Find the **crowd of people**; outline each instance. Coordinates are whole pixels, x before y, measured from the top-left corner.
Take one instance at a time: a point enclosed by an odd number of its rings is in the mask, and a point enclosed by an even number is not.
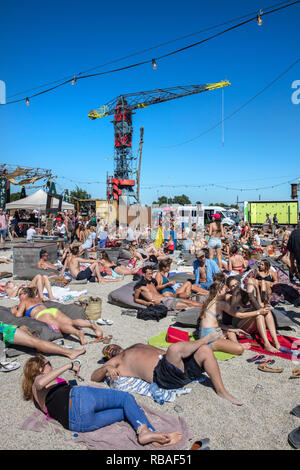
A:
[[[267,352],[278,354],[280,347],[270,301],[274,287],[278,282],[277,272],[269,260],[280,262],[286,268],[291,284],[300,280],[300,229],[290,230],[271,220],[266,229],[253,227],[247,222],[224,228],[218,214],[213,214],[211,222],[204,230],[195,228],[183,230],[181,239],[177,239],[171,234],[165,242],[158,244],[152,230],[146,226],[141,229],[115,227],[114,231],[93,213],[87,220],[72,211],[65,211],[46,221],[30,220],[26,235],[29,243],[34,234],[58,235],[59,261],[52,263],[46,250],[41,250],[37,268],[46,271],[44,275],[37,275],[29,284],[8,282],[4,286],[5,293],[12,298],[18,297],[19,303],[10,310],[17,317],[27,316],[45,323],[55,330],[78,338],[82,347],[71,352],[52,343],[38,339],[31,334],[28,328],[0,323],[0,331],[8,344],[29,345],[42,353],[66,355],[72,362],[54,370],[48,360],[40,354],[28,360],[24,369],[23,391],[25,399],[34,401],[42,411],[60,422],[65,428],[75,431],[89,431],[126,418],[136,431],[140,444],[152,443],[157,446],[171,445],[181,439],[180,432],[162,433],[155,430],[131,395],[127,393],[82,386],[72,386],[59,376],[70,368],[78,375],[80,367],[75,361],[78,356],[85,353],[83,328],[90,328],[98,339],[104,336],[100,327],[85,320],[72,320],[57,308],[46,308],[44,288],[50,299],[54,300],[49,279],[53,275],[102,284],[106,282],[118,282],[131,275],[136,282],[133,293],[133,301],[145,309],[163,305],[169,312],[194,308],[199,309],[197,331],[199,340],[175,343],[166,350],[138,343],[126,349],[112,343],[102,350],[107,362],[91,374],[92,381],[100,382],[107,377],[135,377],[168,389],[180,388],[198,378],[206,370],[218,395],[236,405],[242,405],[241,401],[226,390],[213,351],[219,351],[239,355],[251,346],[246,342],[238,342],[241,336],[250,338],[254,333],[259,336]],[[173,281],[170,271],[184,265],[186,255],[193,258],[191,276],[182,282]],[[20,221],[19,214],[15,213],[10,223],[0,210],[1,232],[5,242],[7,226],[14,236],[22,236],[18,229]],[[68,412],[70,400],[73,400],[72,412]],[[115,248],[117,255],[113,260],[111,254]],[[251,271],[252,276],[244,276]]]

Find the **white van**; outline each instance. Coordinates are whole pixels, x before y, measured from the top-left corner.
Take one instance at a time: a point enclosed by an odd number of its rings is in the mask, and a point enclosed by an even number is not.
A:
[[[211,216],[215,213],[216,213],[220,214],[221,218],[221,224],[231,226],[235,224],[235,222],[233,219],[233,212],[224,208],[225,207],[217,206],[203,206],[204,210],[204,220],[205,224],[208,224],[212,222]]]

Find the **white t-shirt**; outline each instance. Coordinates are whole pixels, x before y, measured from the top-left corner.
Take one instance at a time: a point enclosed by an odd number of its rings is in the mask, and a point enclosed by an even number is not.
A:
[[[260,238],[258,234],[255,234],[254,237],[257,243],[257,245],[259,245],[260,247],[261,243]]]
[[[36,233],[35,229],[31,228],[29,228],[26,233],[26,240],[28,241],[32,239],[32,238]]]

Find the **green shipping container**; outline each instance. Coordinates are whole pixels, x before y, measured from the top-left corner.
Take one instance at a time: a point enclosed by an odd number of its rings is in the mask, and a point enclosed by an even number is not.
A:
[[[298,222],[298,203],[297,199],[292,201],[249,201],[247,204],[247,212],[248,220],[250,224],[262,224],[266,222],[266,214],[269,214],[273,220],[274,213],[275,215],[276,213],[279,224],[290,225],[296,225]]]

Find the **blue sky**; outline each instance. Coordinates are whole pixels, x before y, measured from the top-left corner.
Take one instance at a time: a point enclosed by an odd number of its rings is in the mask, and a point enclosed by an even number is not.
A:
[[[160,61],[155,72],[149,64],[130,70],[79,81],[73,86],[67,85],[47,94],[32,99],[29,108],[24,102],[0,107],[0,162],[52,169],[57,178],[58,189],[73,189],[76,183],[95,197],[105,197],[105,184],[83,184],[83,182],[105,181],[106,173],[113,173],[113,132],[112,117],[91,121],[88,117],[89,110],[97,108],[120,94],[181,85],[210,83],[228,79],[232,85],[224,90],[225,117],[263,88],[299,57],[300,31],[300,4],[264,17],[262,27],[253,22],[199,46]],[[291,102],[293,80],[300,80],[300,63],[249,105],[225,123],[225,143],[223,147],[221,126],[186,145],[182,143],[197,136],[221,120],[221,90],[214,91],[151,106],[134,114],[133,152],[138,150],[140,126],[145,126],[141,186],[153,188],[141,190],[142,203],[149,204],[160,195],[172,196],[184,193],[193,201],[233,203],[238,199],[290,199],[290,188],[288,184],[266,190],[250,191],[227,190],[214,187],[195,189],[188,186],[211,183],[237,188],[253,188],[279,184],[300,176],[299,139],[300,106]],[[274,4],[271,0],[215,1],[207,2],[194,0],[110,1],[85,0],[61,1],[1,1],[1,32],[0,80],[5,81],[7,96],[59,79],[159,44],[218,24]],[[119,62],[112,67],[122,66],[148,59],[200,40],[214,33],[205,32]],[[186,187],[158,188],[163,184]],[[111,65],[95,71],[110,70]]]

